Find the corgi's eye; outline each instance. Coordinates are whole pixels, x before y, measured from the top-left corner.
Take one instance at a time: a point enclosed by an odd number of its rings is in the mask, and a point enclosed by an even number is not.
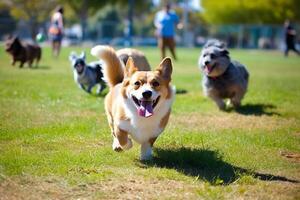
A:
[[[133,84],[136,86],[140,86],[140,82],[138,81],[137,81]]]
[[[216,57],[216,55],[214,54],[212,54],[210,55],[211,59],[217,58]]]
[[[154,87],[158,87],[160,85],[159,82],[155,81],[153,82],[152,83],[153,88]]]

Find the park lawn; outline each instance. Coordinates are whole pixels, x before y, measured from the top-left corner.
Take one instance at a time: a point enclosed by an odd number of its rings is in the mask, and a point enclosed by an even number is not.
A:
[[[130,151],[119,153],[114,152],[111,147],[112,138],[107,124],[103,106],[104,94],[100,96],[86,94],[75,85],[68,57],[70,50],[81,51],[80,47],[64,48],[59,59],[53,59],[47,47],[43,49],[43,58],[38,68],[30,69],[26,67],[22,69],[10,66],[10,58],[3,50],[3,45],[0,52],[0,199],[73,199],[77,198],[96,199],[300,199],[300,58],[293,55],[285,59],[281,52],[273,51],[241,50],[231,50],[231,56],[247,66],[250,72],[250,80],[249,89],[240,109],[236,111],[230,109],[226,112],[219,111],[213,102],[203,96],[200,84],[201,75],[197,67],[197,62],[200,49],[178,49],[178,61],[174,62],[173,81],[178,91],[168,126],[155,144],[153,161],[139,162],[139,145],[135,144]],[[144,51],[152,67],[159,65],[159,50],[155,48],[139,48]],[[88,61],[94,60],[88,53]]]

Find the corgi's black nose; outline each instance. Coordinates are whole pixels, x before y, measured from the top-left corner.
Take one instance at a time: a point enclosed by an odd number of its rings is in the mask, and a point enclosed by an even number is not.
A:
[[[210,62],[209,61],[205,61],[204,65],[205,63],[205,65],[209,65]]]
[[[143,98],[147,99],[151,97],[152,96],[152,92],[148,90],[146,92],[145,90],[142,94]]]

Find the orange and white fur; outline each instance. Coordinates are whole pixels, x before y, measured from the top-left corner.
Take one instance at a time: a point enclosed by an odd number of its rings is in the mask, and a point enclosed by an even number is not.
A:
[[[152,158],[152,148],[155,141],[165,128],[167,124],[171,110],[171,106],[175,97],[175,88],[171,86],[172,63],[170,58],[165,58],[154,71],[139,71],[144,66],[136,66],[132,57],[129,57],[125,67],[118,58],[114,49],[108,46],[98,46],[92,47],[91,54],[101,59],[105,62],[104,69],[104,77],[107,81],[110,90],[105,99],[105,107],[106,113],[113,137],[113,142],[112,146],[114,151],[129,150],[132,146],[132,142],[131,138],[141,145],[141,151],[140,160],[148,160]]]

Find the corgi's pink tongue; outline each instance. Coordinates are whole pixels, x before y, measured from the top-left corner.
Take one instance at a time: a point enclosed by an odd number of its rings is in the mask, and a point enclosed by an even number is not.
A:
[[[153,115],[153,111],[152,102],[150,101],[141,101],[141,104],[139,108],[138,109],[138,114],[143,117],[149,117]]]

